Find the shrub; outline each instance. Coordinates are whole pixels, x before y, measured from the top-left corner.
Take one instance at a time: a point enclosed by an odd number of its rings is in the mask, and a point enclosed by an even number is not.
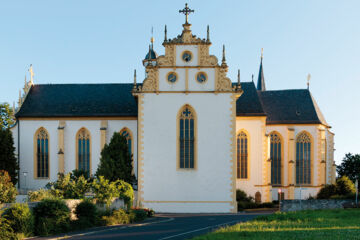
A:
[[[11,179],[7,171],[1,170],[0,171],[0,203],[9,203],[14,202],[17,194],[17,190],[16,189],[11,181]]]
[[[69,173],[65,175],[59,172],[58,176],[58,180],[55,182],[49,183],[48,186],[53,196],[60,198],[69,199],[84,199],[85,197],[85,193],[89,190],[90,186],[86,178],[82,175],[78,176],[80,177],[75,177],[73,174]],[[76,172],[76,174],[80,174],[82,172]]]
[[[35,225],[35,234],[40,235],[46,235],[60,233],[69,230],[70,226],[70,211],[62,200],[51,199],[42,200],[34,209]]]
[[[328,199],[332,196],[336,194],[337,190],[336,185],[332,184],[329,184],[325,185],[325,186],[321,188],[316,197],[318,199]]]
[[[22,233],[26,236],[30,236],[32,233],[34,221],[33,222],[33,217],[29,208],[27,204],[23,204],[17,203],[10,207],[10,208],[6,209],[2,215],[3,218],[7,219],[10,226],[16,234],[17,233]]]
[[[51,199],[55,198],[55,197],[51,191],[49,190],[44,189],[40,189],[36,191],[29,191],[27,195],[30,202],[34,202],[39,201],[46,199]]]
[[[17,236],[16,235],[13,231],[7,219],[3,218],[0,218],[0,239],[15,240],[17,240]]]
[[[100,203],[104,203],[109,207],[111,203],[113,198],[117,197],[119,195],[117,191],[118,190],[116,184],[116,182],[110,182],[102,176],[99,176],[99,178],[94,180],[91,185],[91,187],[95,195],[95,199]]]
[[[252,202],[254,200],[253,197],[249,196],[247,196],[247,194],[243,191],[239,189],[237,189],[236,192],[236,199],[238,202],[241,201],[248,202]]]
[[[117,180],[115,183],[118,191],[119,193],[118,197],[124,200],[124,202],[127,206],[127,208],[129,211],[132,206],[134,198],[134,192],[132,186],[128,183],[124,181],[120,180]]]
[[[86,200],[81,202],[76,206],[75,211],[75,213],[78,219],[78,223],[80,226],[80,228],[86,227],[90,227],[96,225],[97,217],[97,210],[96,205],[89,200]]]
[[[350,194],[354,194],[355,192],[355,186],[353,182],[346,176],[344,176],[342,177],[337,179],[336,182],[336,191],[338,195],[343,195],[345,196]]]
[[[129,212],[130,217],[130,221],[132,222],[136,222],[141,221],[147,218],[148,214],[144,209],[131,209]]]
[[[117,209],[119,210],[113,210],[110,216],[103,216],[101,219],[103,223],[103,225],[107,225],[126,224],[130,222],[130,218],[126,211],[122,209]]]

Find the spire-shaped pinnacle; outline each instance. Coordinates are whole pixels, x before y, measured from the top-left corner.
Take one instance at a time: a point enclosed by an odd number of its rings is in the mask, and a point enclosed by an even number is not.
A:
[[[135,90],[137,85],[136,74],[136,69],[134,69],[134,82],[133,87]]]
[[[309,73],[307,76],[307,88],[309,91],[310,82],[311,78],[311,74]]]
[[[259,71],[258,78],[257,86],[257,90],[262,91],[266,91],[264,75],[263,70],[263,47],[261,50],[261,59]]]
[[[164,36],[164,42],[167,42],[167,25],[165,25]]]
[[[210,36],[209,29],[209,25],[207,25],[207,42],[210,42]]]
[[[30,83],[33,84],[33,80],[34,74],[32,66],[32,64],[30,64],[30,67],[28,71],[30,72]]]
[[[237,83],[239,86],[240,84],[240,69],[238,69]]]
[[[226,63],[225,50],[225,45],[223,45],[222,58],[222,64],[220,64],[224,67],[228,66],[227,65]]]
[[[150,41],[153,49],[154,40],[153,33],[153,26],[151,29],[151,38]]]
[[[252,74],[252,82],[254,82],[254,74]]]

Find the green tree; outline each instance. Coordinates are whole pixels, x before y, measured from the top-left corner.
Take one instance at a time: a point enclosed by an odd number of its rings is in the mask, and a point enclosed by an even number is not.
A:
[[[360,154],[353,154],[349,153],[347,154],[346,154],[342,162],[338,167],[337,165],[337,172],[339,177],[347,176],[353,183],[357,179],[360,181]],[[359,184],[359,190],[360,188],[360,183]]]
[[[15,123],[15,121],[13,117],[13,109],[11,108],[10,107],[8,103],[2,103],[4,104],[0,104],[0,128],[5,129],[9,128],[9,127]]]
[[[15,152],[14,141],[12,136],[12,132],[8,129],[0,129],[0,170],[4,170],[7,171],[11,178],[11,181],[15,184],[17,183],[18,179],[18,172],[19,168],[17,159],[15,156]]]
[[[129,152],[127,144],[126,138],[119,133],[115,132],[112,137],[110,143],[105,145],[101,153],[100,163],[97,170],[96,175],[99,176],[103,176],[107,179],[111,181],[122,180],[128,183],[133,184],[135,181],[135,177],[133,174],[132,157]]]
[[[355,186],[353,182],[346,176],[344,176],[342,177],[337,179],[336,182],[336,191],[338,195],[346,196],[347,195],[351,194],[355,194]]]
[[[2,170],[0,170],[0,203],[10,203],[15,201],[17,193],[17,191],[13,184],[9,175],[6,171]]]

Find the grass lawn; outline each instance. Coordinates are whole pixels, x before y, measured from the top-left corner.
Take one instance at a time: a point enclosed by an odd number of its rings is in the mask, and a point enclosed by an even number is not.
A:
[[[272,215],[264,216],[248,222],[238,224],[233,226],[222,228],[214,232],[192,239],[197,240],[241,239],[270,239],[279,240],[296,239],[314,239],[319,240],[324,239],[328,240],[333,239],[342,239],[347,240],[356,239],[360,239],[360,209],[350,209],[342,210],[312,210],[296,212],[282,213],[276,213]]]

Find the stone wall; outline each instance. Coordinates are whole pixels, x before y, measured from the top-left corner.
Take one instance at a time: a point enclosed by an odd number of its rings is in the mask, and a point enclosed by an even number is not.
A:
[[[352,200],[330,199],[315,199],[313,200],[282,200],[280,206],[281,212],[295,211],[304,210],[327,209],[342,209],[351,207],[355,206],[355,202]]]

